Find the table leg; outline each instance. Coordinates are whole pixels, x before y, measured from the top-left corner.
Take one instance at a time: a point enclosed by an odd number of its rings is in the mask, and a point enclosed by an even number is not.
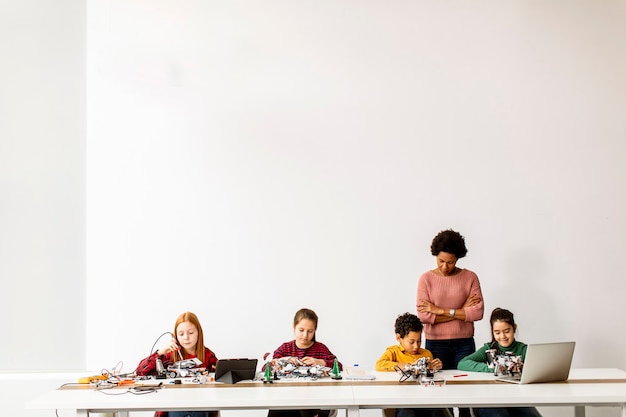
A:
[[[347,407],[346,410],[346,417],[359,417],[360,415],[360,411],[358,407],[359,406],[353,406],[351,407]]]
[[[585,417],[585,406],[575,406],[574,408],[575,413],[575,417]]]

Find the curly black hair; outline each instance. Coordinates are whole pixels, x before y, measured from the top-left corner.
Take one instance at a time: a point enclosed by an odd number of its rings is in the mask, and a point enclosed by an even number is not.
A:
[[[440,232],[433,240],[431,246],[431,255],[436,256],[441,252],[451,253],[457,257],[457,259],[464,257],[468,252],[465,244],[464,237],[459,233],[451,229],[448,229]]]
[[[401,338],[404,338],[408,333],[412,331],[421,333],[423,329],[423,325],[419,318],[415,315],[408,312],[398,316],[395,323],[395,332],[400,335]]]

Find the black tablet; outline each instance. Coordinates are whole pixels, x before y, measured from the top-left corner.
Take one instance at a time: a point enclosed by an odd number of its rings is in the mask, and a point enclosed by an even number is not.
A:
[[[247,359],[244,358],[240,359],[222,359],[218,360],[215,371],[215,380],[224,383],[233,384],[243,380],[254,380],[256,373],[257,359]]]

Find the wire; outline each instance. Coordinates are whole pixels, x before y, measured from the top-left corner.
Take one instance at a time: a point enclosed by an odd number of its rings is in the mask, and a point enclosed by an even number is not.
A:
[[[409,372],[407,372],[399,367],[400,366],[396,365],[395,368],[396,371],[402,374],[400,376],[399,382],[404,382],[408,380],[412,377],[412,374]]]
[[[157,386],[141,386],[133,387],[129,389],[129,392],[136,395],[141,395],[153,393],[162,388],[163,384],[161,383]]]
[[[123,362],[121,361],[119,361],[113,369],[112,375],[119,375],[121,371],[123,366]]]
[[[162,334],[157,338],[152,346],[152,347],[148,356],[150,356],[153,354],[155,346],[162,337],[168,334],[172,336],[172,338],[175,338],[173,334],[173,333],[169,332],[165,332]]]
[[[157,392],[158,390],[162,388],[162,383],[157,386],[142,386],[132,387],[128,389],[124,390],[115,390],[115,392],[108,392],[114,385],[101,386],[96,387],[95,391],[101,392],[102,394],[114,396],[120,395],[124,395],[129,393],[135,395],[141,395],[153,393]]]
[[[121,391],[117,390],[115,391],[118,391],[114,393],[112,392],[106,392],[109,390],[114,387],[114,385],[104,386],[101,385],[97,387],[96,386],[95,391],[100,392],[103,394],[108,395],[114,396],[119,395],[123,395],[129,393],[130,391],[129,389]]]
[[[116,365],[113,371],[109,371],[108,369],[104,368],[101,370],[101,374],[108,376],[105,382],[116,384],[118,383],[126,378],[131,378],[135,376],[133,372],[127,373],[123,373],[125,374],[120,373],[123,366],[123,362],[119,361]]]
[[[73,382],[69,382],[71,383],[66,383],[62,384],[59,388],[65,387],[68,386],[84,386],[84,384]]]

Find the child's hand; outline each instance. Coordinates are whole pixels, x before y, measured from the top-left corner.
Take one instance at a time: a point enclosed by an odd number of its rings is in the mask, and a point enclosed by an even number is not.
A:
[[[440,359],[433,359],[429,364],[429,369],[436,371],[437,371],[441,370],[443,365]]]
[[[303,364],[308,366],[321,365],[325,366],[325,362],[323,360],[314,358],[312,357],[303,357],[301,360]]]
[[[161,356],[167,354],[168,352],[172,352],[177,351],[181,348],[177,344],[175,339],[172,339],[169,343],[157,351],[157,353]]]

